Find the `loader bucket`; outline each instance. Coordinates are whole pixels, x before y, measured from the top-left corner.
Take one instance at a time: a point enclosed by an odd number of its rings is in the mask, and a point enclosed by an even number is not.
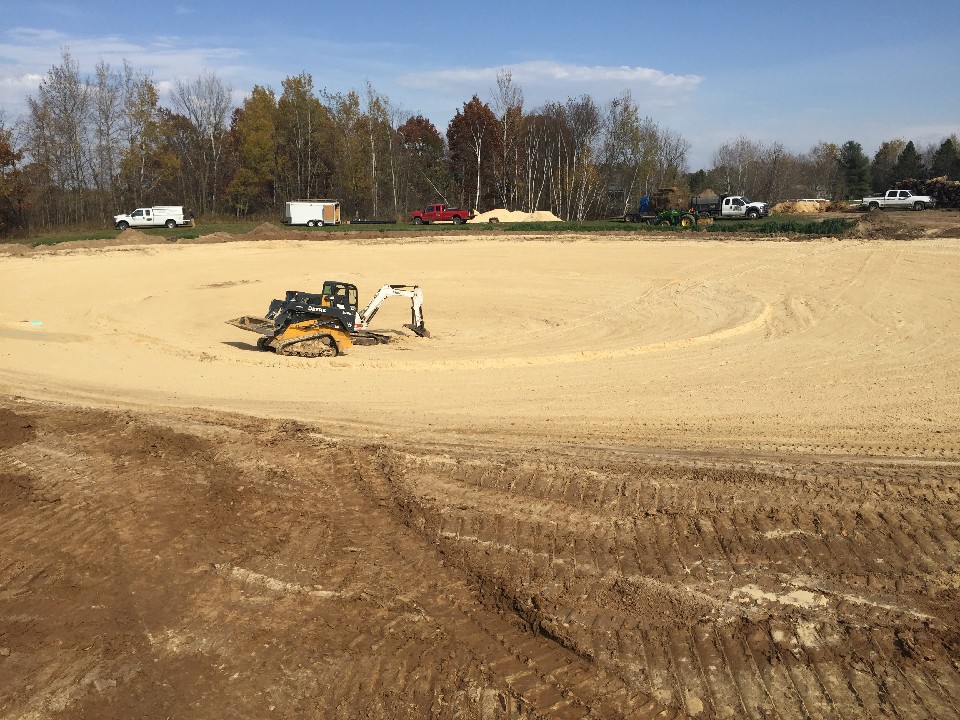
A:
[[[276,327],[273,321],[265,318],[250,316],[243,316],[235,319],[226,321],[229,324],[242,329],[251,331],[263,335],[271,337],[276,336]]]

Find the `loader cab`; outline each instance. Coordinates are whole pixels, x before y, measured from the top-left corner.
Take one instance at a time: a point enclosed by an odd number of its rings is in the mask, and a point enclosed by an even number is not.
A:
[[[322,295],[330,298],[330,303],[335,306],[345,309],[349,308],[356,311],[358,304],[358,291],[355,285],[337,281],[324,281],[322,288]]]

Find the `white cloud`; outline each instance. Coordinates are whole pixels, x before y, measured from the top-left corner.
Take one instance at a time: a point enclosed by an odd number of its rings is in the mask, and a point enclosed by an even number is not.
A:
[[[482,97],[495,87],[498,72],[503,69],[510,70],[515,84],[523,90],[528,105],[535,105],[547,101],[562,101],[568,98],[588,94],[599,100],[613,97],[625,89],[630,90],[636,101],[644,107],[663,107],[675,105],[692,95],[704,79],[700,76],[670,74],[654,68],[626,66],[590,66],[543,60],[523,62],[505,67],[457,68],[406,74],[397,79],[399,86],[415,90],[436,92],[438,88],[447,88],[458,97],[475,93]]]
[[[21,27],[9,30],[0,35],[0,104],[6,111],[8,121],[25,112],[27,97],[36,93],[40,82],[52,67],[61,64],[63,51],[67,51],[84,75],[91,75],[101,60],[118,70],[126,60],[137,71],[148,73],[157,84],[162,100],[175,79],[192,80],[204,69],[214,70],[226,83],[246,83],[245,71],[237,64],[245,57],[240,49],[229,47],[203,47],[174,36],[145,38],[140,42],[113,35],[98,37],[69,37],[51,30]]]

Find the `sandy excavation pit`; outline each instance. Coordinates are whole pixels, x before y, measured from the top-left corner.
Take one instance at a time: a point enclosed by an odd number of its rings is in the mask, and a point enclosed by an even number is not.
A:
[[[770,242],[693,239],[416,237],[392,242],[279,240],[77,248],[0,259],[0,718],[424,718],[960,718],[960,477],[960,249],[953,239]],[[287,289],[313,289],[327,278],[355,282],[364,301],[383,283],[417,283],[424,287],[427,340],[402,330],[410,305],[392,298],[377,315],[374,329],[396,333],[396,341],[333,359],[284,358],[254,350],[255,335],[224,324],[232,316],[260,313]]]

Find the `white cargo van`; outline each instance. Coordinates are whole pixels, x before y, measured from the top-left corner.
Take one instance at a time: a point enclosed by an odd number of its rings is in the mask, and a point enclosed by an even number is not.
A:
[[[283,223],[290,225],[305,225],[309,227],[328,225],[336,225],[340,223],[340,204],[337,200],[317,199],[313,200],[286,201]]]
[[[182,206],[156,206],[147,208],[138,208],[131,213],[114,216],[115,227],[122,230],[132,227],[136,228],[153,227],[164,227],[171,228],[184,225],[184,215]]]

